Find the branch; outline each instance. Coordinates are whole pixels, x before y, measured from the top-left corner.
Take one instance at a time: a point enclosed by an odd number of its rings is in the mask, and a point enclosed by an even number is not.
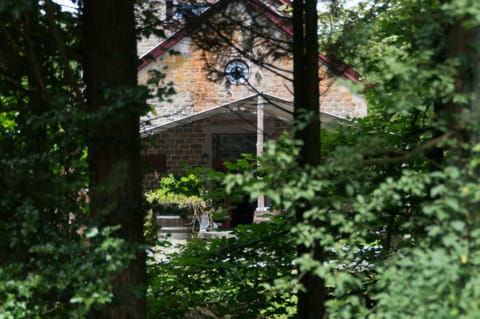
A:
[[[53,4],[50,0],[45,0],[45,8],[47,15],[50,27],[55,44],[59,52],[59,57],[62,64],[64,68],[66,82],[73,88],[74,92],[77,97],[82,97],[81,91],[75,79],[73,71],[69,64],[69,60],[66,53],[65,43],[60,33],[54,17]]]
[[[2,71],[6,73],[0,73],[0,79],[4,80],[12,85],[18,89],[26,93],[38,93],[40,92],[36,89],[28,89],[24,87],[26,86],[19,81],[13,78],[8,75],[5,74],[9,72],[3,68],[2,67]]]
[[[33,32],[30,17],[27,13],[25,16],[25,29],[26,27],[25,37],[28,47],[28,51],[33,73],[39,86],[41,91],[45,96],[48,103],[52,100],[49,94],[41,71],[40,64],[37,58],[36,52],[33,40],[32,41],[31,35]]]
[[[424,151],[433,147],[442,141],[450,137],[455,134],[452,132],[447,132],[442,135],[430,140],[427,142],[419,146],[413,150],[405,153],[396,157],[385,157],[378,159],[368,160],[364,162],[367,164],[374,164],[372,165],[385,164],[403,162],[415,156]]]
[[[284,79],[292,82],[291,78],[282,73],[291,73],[291,71],[281,68],[271,63],[265,62],[267,61],[262,61],[246,51],[234,43],[231,38],[222,33],[214,24],[210,23],[205,23],[205,26],[209,29],[221,39],[228,47],[232,48],[236,53],[252,62],[257,65],[262,67],[267,70]],[[214,53],[218,53],[218,51],[209,49],[205,42],[201,38],[197,40],[197,45],[204,50]]]

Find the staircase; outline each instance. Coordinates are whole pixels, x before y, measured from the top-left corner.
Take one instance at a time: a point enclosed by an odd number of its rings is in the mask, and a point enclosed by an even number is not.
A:
[[[159,235],[161,238],[184,239],[190,238],[192,234],[191,218],[183,218],[177,215],[158,215],[157,218],[157,222],[160,227]]]

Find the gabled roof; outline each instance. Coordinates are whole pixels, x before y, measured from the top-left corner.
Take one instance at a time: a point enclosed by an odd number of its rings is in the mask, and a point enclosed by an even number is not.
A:
[[[188,30],[184,27],[140,57],[140,64],[138,68],[139,72],[158,57],[169,51],[174,46],[183,39],[188,36]],[[286,34],[293,37],[293,30],[291,22],[289,19],[279,14],[260,0],[246,0],[249,5],[259,13],[273,23],[277,27]],[[334,70],[340,75],[355,82],[360,80],[360,74],[351,68],[345,65],[335,65]],[[229,0],[220,0],[198,17],[198,20],[207,19],[224,6]],[[331,61],[325,54],[319,54],[319,59],[322,63],[331,68]],[[277,0],[280,4],[287,5],[292,4],[287,0]]]
[[[239,119],[246,120],[240,113],[247,112],[254,114],[257,112],[257,105],[259,97],[262,97],[264,102],[264,112],[278,119],[287,121],[293,119],[293,103],[289,101],[273,96],[262,93],[258,93],[241,99],[186,116],[173,121],[167,121],[151,125],[146,124],[141,130],[142,137],[144,137],[169,130],[176,127],[189,124],[218,115],[229,113],[234,113],[238,115]],[[320,121],[327,126],[331,124],[347,123],[349,120],[323,112],[320,112]],[[156,119],[150,119],[153,121]]]

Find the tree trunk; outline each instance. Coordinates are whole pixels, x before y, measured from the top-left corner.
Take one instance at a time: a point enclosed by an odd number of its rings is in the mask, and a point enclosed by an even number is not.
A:
[[[315,166],[319,164],[321,159],[320,144],[319,93],[318,58],[317,19],[316,1],[312,0],[293,1],[293,27],[294,35],[293,46],[294,68],[294,98],[295,120],[300,121],[307,121],[306,126],[297,132],[297,138],[304,142],[300,153],[299,164],[302,167]],[[325,309],[326,289],[323,279],[311,273],[303,273],[299,271],[300,282],[306,290],[298,293],[297,317],[302,319],[325,318]],[[323,248],[318,241],[311,246],[301,245],[297,246],[297,255],[310,254],[316,260],[320,262],[324,260]],[[303,202],[304,206],[297,209],[296,216],[298,223],[305,223],[304,213],[312,206],[308,203]],[[310,222],[313,227],[318,227],[318,223]]]
[[[139,244],[143,243],[143,227],[142,192],[140,164],[139,109],[140,100],[135,104],[132,93],[137,84],[137,72],[136,39],[133,0],[84,0],[84,30],[85,76],[88,107],[92,117],[88,135],[88,153],[89,159],[91,212],[93,217],[99,219],[103,226],[120,225],[121,229],[115,234],[130,243]],[[145,254],[141,251],[127,268],[116,275],[112,282],[114,297],[113,302],[99,310],[97,318],[146,318],[145,295],[146,278],[145,261]],[[107,98],[105,89],[110,93]]]
[[[436,145],[430,150],[426,154],[431,164],[431,170],[435,170],[443,167],[448,164],[445,154],[448,153],[451,155],[455,154],[466,160],[470,155],[468,150],[463,149],[462,143],[476,140],[479,136],[471,136],[472,134],[477,135],[479,132],[473,132],[469,127],[470,124],[477,123],[478,118],[471,118],[478,116],[477,112],[471,111],[468,121],[461,117],[466,108],[475,106],[467,103],[456,102],[452,97],[449,101],[439,100],[435,101],[433,112],[434,120],[437,122],[433,132],[433,138],[438,138],[448,131],[459,143],[455,143],[455,146],[440,146]],[[473,30],[464,28],[464,22],[460,19],[444,26],[444,38],[445,45],[437,58],[437,63],[441,65],[445,64],[450,59],[458,58],[462,62],[456,67],[457,71],[455,75],[455,94],[461,95],[467,97],[474,92],[475,84],[476,65],[478,50],[474,44],[475,40]],[[445,5],[451,1],[444,1]]]

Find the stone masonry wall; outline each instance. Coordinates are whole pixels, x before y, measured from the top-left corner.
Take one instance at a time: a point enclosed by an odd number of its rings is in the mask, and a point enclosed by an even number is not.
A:
[[[157,124],[178,119],[199,112],[247,98],[260,92],[289,101],[293,100],[292,82],[288,79],[292,76],[292,58],[285,57],[270,61],[276,69],[284,70],[277,74],[243,59],[249,67],[248,84],[234,85],[228,83],[222,73],[225,67],[226,61],[215,60],[213,56],[199,49],[192,39],[186,35],[170,49],[174,54],[167,51],[138,71],[138,82],[145,85],[150,78],[149,71],[155,70],[164,73],[166,77],[158,84],[162,87],[172,83],[176,93],[167,101],[149,100],[150,104],[155,107],[155,112],[148,116],[152,123]],[[165,165],[164,171],[152,172],[146,175],[145,185],[153,185],[156,180],[167,173],[182,174],[184,165],[197,166],[208,166],[212,163],[204,163],[204,154],[211,155],[211,135],[213,131],[203,129],[209,124],[203,120],[188,125],[177,127],[144,139],[146,145],[144,155],[161,155]],[[365,98],[352,92],[349,80],[340,77],[331,77],[326,65],[322,64],[319,71],[320,80],[320,111],[342,118],[362,117],[368,113]],[[288,127],[285,122],[275,121],[273,136],[277,136]],[[219,75],[216,81],[212,81],[206,61],[215,67]],[[242,58],[227,52],[229,57],[225,60]],[[145,42],[143,48],[150,46],[155,40]],[[230,126],[226,128],[232,130],[234,126]]]
[[[202,156],[205,152],[205,143],[206,137],[201,128],[201,125],[195,125],[183,126],[171,129],[166,132],[160,133],[144,139],[143,143],[144,147],[143,155],[154,155],[158,154],[165,155],[166,159],[166,171],[161,172],[157,171],[151,171],[145,174],[144,186],[149,189],[158,185],[159,178],[166,176],[168,173],[179,174],[185,173],[184,166],[200,167],[204,167]]]
[[[208,119],[198,121],[188,125],[184,125],[147,137],[143,139],[143,155],[160,155],[165,156],[166,162],[165,171],[147,171],[144,175],[144,187],[147,189],[152,189],[156,187],[160,179],[170,173],[177,175],[181,175],[187,172],[183,169],[187,166],[194,167],[211,167],[212,147],[211,142],[212,134],[219,133],[230,133],[230,128],[236,124],[231,121],[218,121],[213,131],[211,128],[211,123]],[[265,142],[270,138],[278,138],[284,131],[290,129],[286,122],[276,119],[267,119],[268,125],[268,130],[265,134]],[[207,155],[210,161],[204,162],[204,155]],[[251,127],[251,123],[246,125]]]
[[[229,85],[224,78],[217,82],[208,80],[204,57],[202,53],[189,38],[185,38],[173,48],[180,54],[165,54],[147,66],[139,72],[139,83],[145,84],[149,77],[148,70],[157,70],[166,74],[163,84],[172,82],[176,93],[171,98],[172,102],[161,102],[154,100],[149,102],[155,106],[156,116],[163,116],[172,120],[178,118],[213,107],[229,103],[242,98],[261,92],[287,100],[292,100],[292,83],[276,74],[247,62],[250,68],[249,85]],[[355,94],[341,81],[331,78],[324,78],[320,83],[321,99],[320,97],[321,111],[344,118],[349,117],[353,118],[365,116],[367,112],[366,103],[362,97]],[[288,58],[276,62],[284,68],[291,68],[291,62]]]
[[[199,48],[191,37],[185,36],[171,48],[170,52],[165,52],[138,72],[138,82],[145,85],[150,77],[149,71],[153,70],[165,73],[165,78],[161,81],[160,86],[164,86],[173,83],[176,94],[170,97],[171,102],[154,100],[149,101],[155,108],[155,114],[150,116],[171,120],[251,96],[260,92],[289,101],[293,100],[293,89],[291,80],[293,67],[291,56],[286,56],[266,61],[270,68],[261,67],[243,58],[233,49],[226,48],[221,54],[208,52]],[[320,101],[321,111],[341,117],[358,117],[365,116],[367,111],[365,100],[359,96],[355,95],[346,83],[342,77],[334,78],[327,71],[326,65],[322,65],[319,71],[321,96]],[[247,84],[233,85],[228,82],[223,74],[226,64],[232,59],[240,59],[247,63],[250,73]],[[245,41],[242,30],[238,29],[229,34],[233,43],[257,43],[250,47],[242,47],[247,51],[262,52],[262,47],[257,44],[262,42],[260,38],[250,41]],[[279,31],[270,20],[258,18],[257,23],[265,24],[265,28],[270,27],[276,38],[284,37],[288,42],[288,36]],[[238,12],[249,9],[237,7]],[[233,7],[242,5],[232,2]],[[210,41],[216,41],[213,37]],[[250,44],[241,44],[247,46]]]

